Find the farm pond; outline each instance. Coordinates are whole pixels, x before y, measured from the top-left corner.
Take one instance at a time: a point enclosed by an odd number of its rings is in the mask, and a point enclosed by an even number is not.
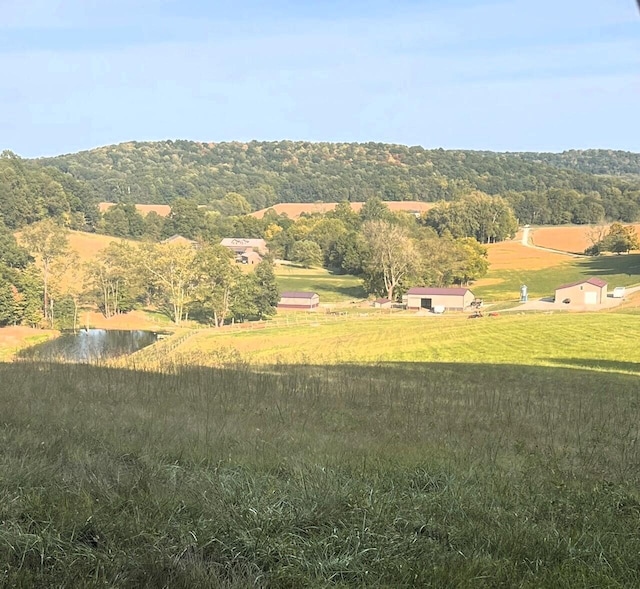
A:
[[[120,330],[87,329],[72,333],[65,333],[54,339],[22,350],[18,356],[23,359],[42,360],[51,360],[58,359],[67,361],[83,363],[126,355],[132,353],[156,342],[161,334],[156,332],[140,330]]]

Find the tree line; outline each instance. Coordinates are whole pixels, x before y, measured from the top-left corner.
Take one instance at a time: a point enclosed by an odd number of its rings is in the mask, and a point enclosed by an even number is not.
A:
[[[357,214],[347,202],[339,203],[334,210],[324,214],[307,214],[295,222],[267,212],[265,219],[268,224],[265,234],[271,251],[277,257],[292,261],[306,267],[321,266],[339,272],[359,276],[367,293],[386,297],[392,300],[399,298],[406,289],[415,284],[446,286],[454,284],[466,284],[485,275],[488,269],[487,251],[473,236],[455,236],[444,229],[440,235],[422,219],[404,212],[391,212],[380,199],[371,198]]]
[[[640,218],[640,154],[600,150],[575,151],[558,154],[502,153],[434,149],[375,143],[252,142],[207,144],[185,141],[128,143],[52,158],[25,160],[6,150],[0,157],[0,217],[12,230],[48,217],[55,217],[71,228],[101,231],[97,202],[172,204],[186,200],[219,213],[222,217],[237,216],[281,202],[315,202],[366,201],[375,196],[385,200],[453,201],[475,192],[506,198],[520,223],[547,224],[577,223],[588,224],[602,220],[632,222]],[[128,234],[134,236],[141,228],[131,227]],[[104,233],[123,232],[121,227]],[[112,219],[114,226],[123,220]]]
[[[69,246],[68,230],[50,218],[30,225],[20,233],[20,245],[13,234],[3,225],[0,229],[0,244],[3,248],[0,258],[0,325],[23,324],[46,327],[77,328],[80,308],[96,307],[107,317],[144,307],[153,307],[162,311],[177,325],[190,318],[208,325],[223,326],[227,321],[264,319],[274,314],[279,297],[272,260],[266,257],[250,272],[243,272],[228,249],[221,246],[203,243],[196,247],[188,244],[143,242],[135,244],[121,240],[112,242],[91,261],[82,265]]]

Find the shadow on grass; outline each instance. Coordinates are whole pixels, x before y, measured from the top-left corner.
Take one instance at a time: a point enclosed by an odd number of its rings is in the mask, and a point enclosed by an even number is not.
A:
[[[640,254],[630,254],[626,255],[615,255],[599,256],[578,262],[577,266],[581,272],[586,275],[597,276],[626,275],[630,277],[640,275]]]
[[[600,359],[578,358],[544,358],[544,361],[560,366],[574,366],[581,369],[615,372],[619,372],[640,374],[640,363],[623,361],[616,361]]]
[[[479,575],[500,581],[488,586],[574,587],[576,577],[585,586],[637,586],[637,485],[640,478],[640,448],[636,442],[639,389],[637,376],[564,367],[450,363],[387,363],[375,365],[292,365],[205,367],[166,364],[160,372],[92,365],[22,362],[0,364],[2,459],[0,496],[13,498],[3,503],[0,555],[7,587],[79,586],[79,579],[96,579],[95,586],[194,587],[302,587],[313,586],[476,587]],[[576,559],[576,537],[584,538]]]

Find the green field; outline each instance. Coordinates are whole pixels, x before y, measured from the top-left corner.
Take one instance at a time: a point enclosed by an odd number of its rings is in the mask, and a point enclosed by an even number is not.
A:
[[[332,303],[363,299],[368,297],[362,286],[362,281],[356,276],[335,274],[323,268],[313,268],[307,269],[294,266],[283,266],[276,266],[277,283],[280,291],[312,291],[318,293],[321,303]]]
[[[490,269],[485,279],[491,283],[484,286],[470,286],[476,295],[490,301],[501,301],[518,299],[522,283],[528,285],[530,297],[553,296],[556,286],[590,277],[599,277],[607,280],[612,288],[616,286],[630,286],[640,282],[640,254],[632,254],[617,256],[603,256],[592,258],[568,258],[560,264],[542,269]],[[323,268],[306,269],[293,266],[278,266],[276,270],[279,291],[314,291],[319,294],[321,303],[333,303],[365,299],[367,295],[358,276],[334,274]],[[513,266],[517,266],[516,259]]]
[[[632,254],[617,256],[603,256],[592,258],[569,258],[563,264],[547,268],[534,270],[505,269],[497,270],[489,269],[487,279],[497,282],[486,286],[471,287],[476,295],[487,300],[507,300],[519,297],[520,287],[523,283],[528,286],[530,297],[538,297],[553,296],[556,287],[562,284],[568,283],[591,277],[598,277],[607,281],[611,289],[616,286],[629,286],[640,282],[640,254]]]
[[[504,312],[498,317],[469,320],[465,314],[417,317],[412,314],[390,315],[372,312],[365,317],[351,317],[333,320],[308,319],[306,324],[242,331],[212,329],[201,331],[175,350],[177,357],[196,363],[217,362],[221,349],[251,363],[293,362],[297,363],[328,364],[351,362],[457,362],[471,364],[579,365],[599,369],[626,364],[617,362],[623,358],[631,367],[640,362],[640,349],[637,345],[640,335],[640,322],[635,315],[624,313],[580,313],[528,314]]]

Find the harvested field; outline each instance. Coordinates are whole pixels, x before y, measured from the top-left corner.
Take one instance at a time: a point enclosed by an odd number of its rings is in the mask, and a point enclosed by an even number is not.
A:
[[[169,205],[157,204],[135,204],[136,209],[141,215],[145,216],[152,211],[157,213],[160,217],[166,217],[171,213],[171,208]],[[100,202],[98,206],[99,206],[99,211],[103,213],[113,207],[117,203],[105,202]]]
[[[523,246],[520,241],[513,240],[487,245],[491,270],[509,270],[513,269],[526,270],[538,270],[558,266],[566,263],[570,261],[570,257],[557,253],[540,250]]]
[[[593,244],[589,237],[594,228],[593,226],[582,226],[550,226],[546,227],[532,228],[530,233],[533,244],[537,246],[543,247],[576,253],[582,253],[587,248]],[[640,222],[633,225],[640,238]]]
[[[81,262],[91,261],[111,243],[121,241],[121,238],[105,235],[96,234],[74,231],[69,232],[69,244],[72,250],[79,255]]]
[[[280,214],[285,214],[291,219],[297,219],[304,213],[325,213],[334,209],[338,203],[280,203],[268,208],[251,213],[251,215],[257,218],[262,218],[267,210],[273,210]],[[423,212],[428,211],[436,204],[418,201],[384,201],[391,211]],[[350,204],[354,211],[359,212],[364,204],[363,202],[354,202]]]

